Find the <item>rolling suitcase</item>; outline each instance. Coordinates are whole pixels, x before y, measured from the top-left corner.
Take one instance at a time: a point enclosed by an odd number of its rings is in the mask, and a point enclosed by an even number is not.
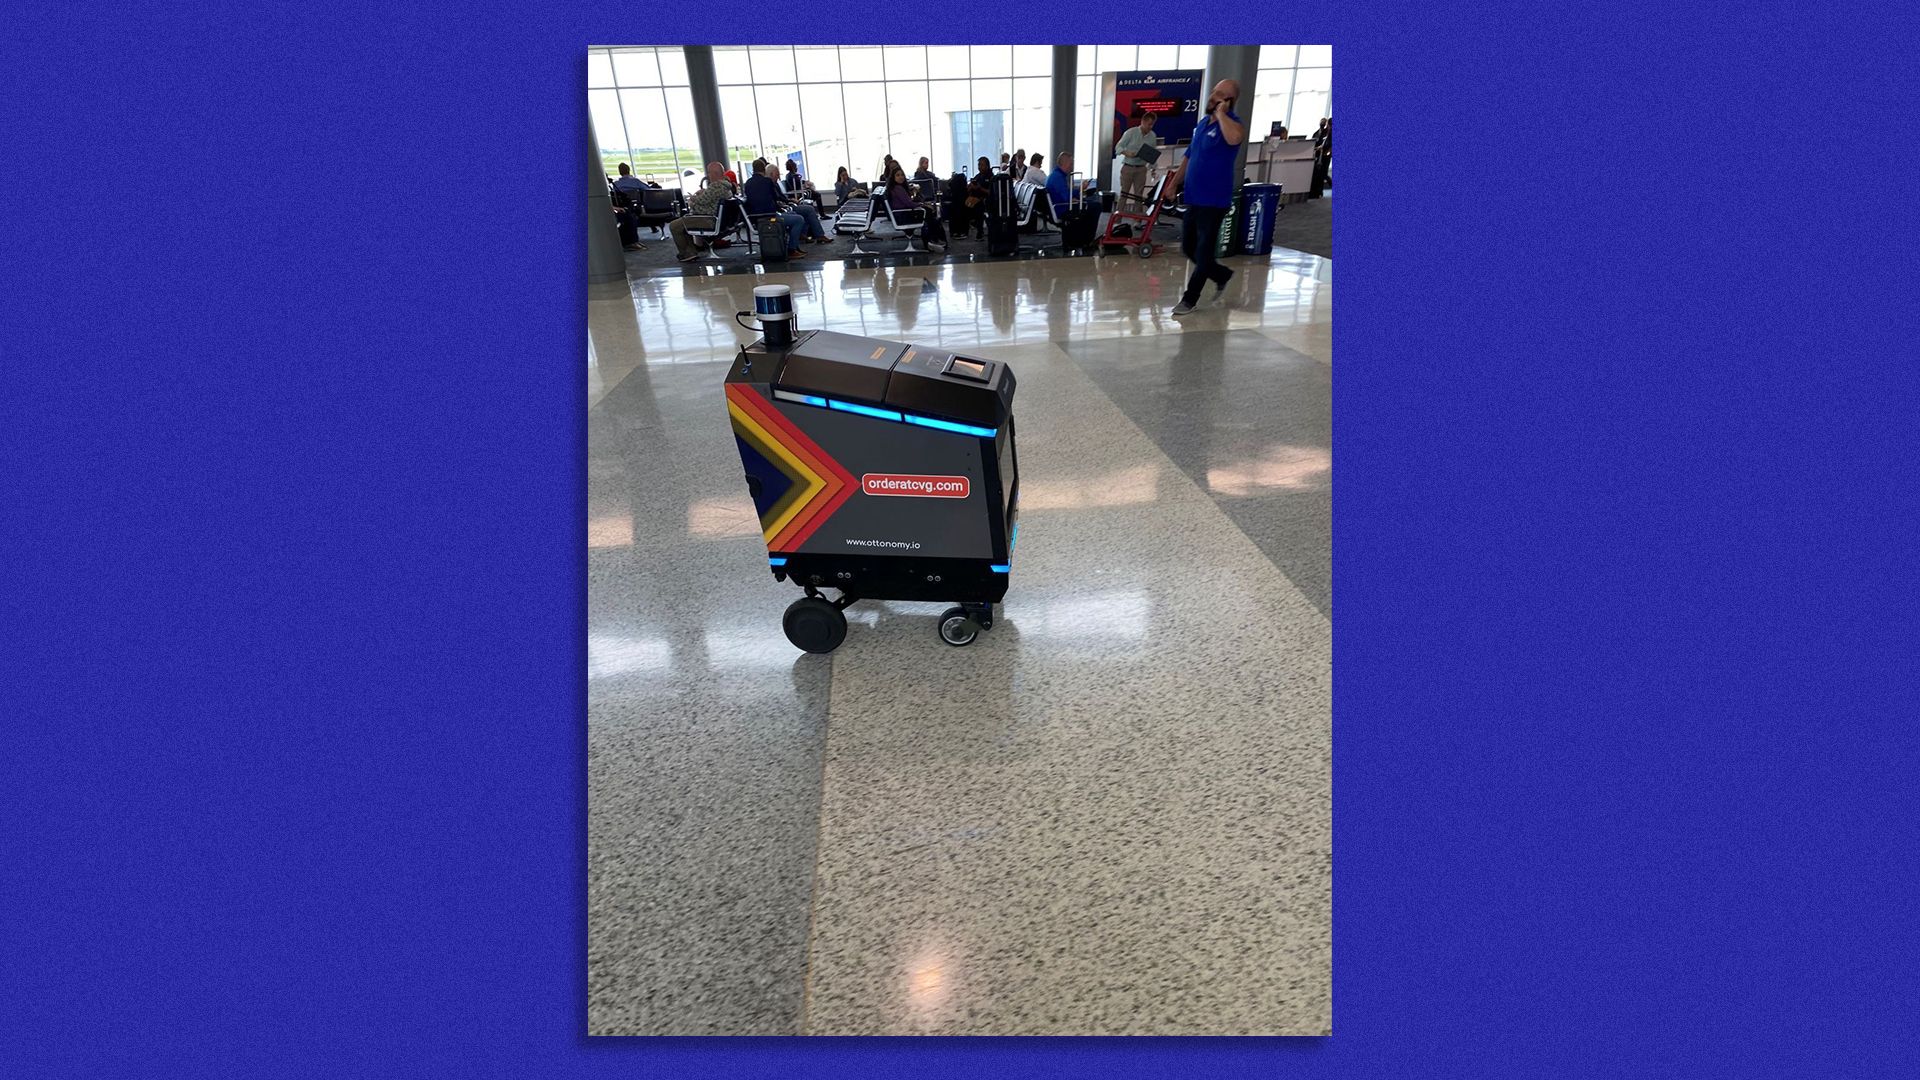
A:
[[[992,175],[986,209],[990,210],[987,222],[988,254],[995,256],[1010,256],[1018,253],[1018,209],[1013,178],[1004,172]]]
[[[1019,239],[1017,227],[1013,219],[993,216],[988,218],[986,225],[988,253],[993,256],[1011,256],[1018,252]]]
[[[779,216],[761,219],[755,226],[762,260],[772,262],[783,262],[788,260],[787,231],[785,224]]]
[[[1080,208],[1068,211],[1061,223],[1061,245],[1064,250],[1079,250],[1092,247],[1098,230],[1099,212],[1091,208]]]
[[[1004,173],[996,173],[991,177],[989,202],[992,215],[998,217],[1015,218],[1018,213],[1018,206],[1015,196],[1014,180],[1011,175]]]
[[[1082,174],[1075,172],[1070,177],[1072,196],[1060,222],[1062,250],[1083,250],[1093,246],[1098,229],[1100,218],[1099,204],[1091,202],[1082,188]]]

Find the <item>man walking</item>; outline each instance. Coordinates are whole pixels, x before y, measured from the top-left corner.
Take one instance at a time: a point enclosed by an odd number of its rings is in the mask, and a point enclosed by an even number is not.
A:
[[[1171,312],[1176,318],[1192,313],[1208,280],[1216,284],[1215,301],[1222,297],[1234,271],[1217,263],[1219,233],[1233,195],[1234,167],[1247,128],[1233,110],[1240,89],[1237,82],[1228,78],[1214,87],[1207,102],[1206,117],[1198,126],[1183,161],[1168,178],[1164,199],[1170,205],[1183,186],[1186,192],[1182,250],[1194,266],[1181,301]]]

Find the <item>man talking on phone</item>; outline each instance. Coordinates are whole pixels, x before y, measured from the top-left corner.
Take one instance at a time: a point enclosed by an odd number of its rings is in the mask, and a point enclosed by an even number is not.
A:
[[[1208,98],[1205,118],[1196,126],[1193,138],[1180,165],[1169,176],[1162,199],[1170,206],[1183,186],[1186,193],[1182,249],[1194,266],[1181,301],[1171,313],[1178,318],[1195,310],[1207,281],[1215,282],[1214,301],[1223,296],[1234,271],[1217,263],[1218,234],[1232,200],[1235,162],[1247,131],[1244,122],[1232,111],[1240,89],[1236,81],[1227,78],[1216,85]]]

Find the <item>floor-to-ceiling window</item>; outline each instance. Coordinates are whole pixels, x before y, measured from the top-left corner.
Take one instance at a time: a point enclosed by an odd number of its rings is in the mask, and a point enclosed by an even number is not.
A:
[[[1028,156],[1038,152],[1051,159],[1052,153],[1046,144],[1051,139],[1051,86],[1052,46],[1013,46],[1013,78],[1011,82],[1012,97],[1010,117],[1012,129],[1006,134],[1007,149],[1023,149]]]
[[[884,155],[891,154],[911,171],[924,156],[935,173],[973,172],[973,158],[1021,149],[1051,155],[1051,46],[912,46],[714,46],[713,53],[730,169],[762,156],[781,164],[792,155],[815,183],[830,184],[843,165],[860,181],[871,180]],[[643,176],[663,183],[677,171],[701,170],[686,83],[684,56],[677,46],[635,49],[593,49],[589,56],[589,110],[610,174],[624,160]]]
[[[1253,111],[1249,117],[1250,137],[1266,138],[1275,122],[1285,124],[1290,135],[1312,135],[1322,118],[1330,117],[1331,73],[1331,45],[1261,45],[1259,54]]]
[[[690,174],[696,181],[702,169],[684,55],[679,47],[591,49],[588,60],[589,109],[607,174],[616,176],[618,164],[626,163],[636,175],[667,187],[682,186]]]
[[[802,131],[805,141],[801,169],[823,190],[833,182],[839,167],[846,163],[848,153],[847,120],[840,83],[842,63],[836,46],[799,46],[794,48],[801,110]]]
[[[1022,150],[1043,155],[1049,168],[1060,147],[1051,146],[1051,46],[915,46],[715,46],[713,50],[730,169],[762,156],[781,164],[794,156],[809,177],[827,186],[843,165],[860,181],[872,180],[883,156],[890,153],[911,171],[924,155],[935,173],[972,172],[975,158]],[[696,184],[702,168],[683,51],[678,47],[591,49],[589,56],[589,107],[608,173],[625,161],[644,179]],[[1261,46],[1252,114],[1242,113],[1261,137],[1277,119],[1298,134],[1309,134],[1330,111],[1331,47]],[[1145,70],[1205,70],[1207,45],[1083,45],[1077,49],[1075,142],[1076,170],[1091,174],[1099,112],[1097,98],[1100,73]]]
[[[847,145],[843,159],[828,162],[808,161],[809,174],[826,175],[826,170],[845,166],[856,180],[873,180],[883,157],[890,152],[887,136],[888,117],[884,77],[883,50],[878,46],[840,47],[842,74],[841,86],[847,133]]]

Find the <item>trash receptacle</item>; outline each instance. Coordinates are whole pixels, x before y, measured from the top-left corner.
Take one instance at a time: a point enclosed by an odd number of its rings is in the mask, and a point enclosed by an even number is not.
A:
[[[1273,226],[1283,185],[1259,183],[1246,185],[1242,190],[1240,209],[1244,224],[1243,245],[1245,253],[1251,255],[1266,255],[1271,253]]]

